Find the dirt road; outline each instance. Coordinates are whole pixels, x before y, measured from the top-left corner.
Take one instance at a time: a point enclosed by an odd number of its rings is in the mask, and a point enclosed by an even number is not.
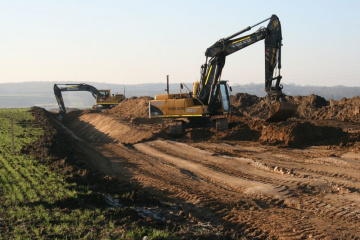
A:
[[[156,196],[160,201],[181,205],[189,216],[189,221],[200,222],[214,226],[221,225],[231,228],[239,232],[239,236],[256,239],[360,239],[360,153],[357,141],[349,146],[329,145],[309,146],[301,148],[287,148],[262,144],[258,141],[245,141],[221,140],[218,135],[215,142],[211,132],[205,130],[196,132],[207,139],[194,141],[189,131],[186,137],[177,140],[167,137],[163,130],[166,123],[153,121],[133,116],[129,118],[115,114],[117,109],[107,113],[88,112],[68,115],[65,125],[104,156],[94,161],[104,173],[122,178],[132,179],[151,195]]]

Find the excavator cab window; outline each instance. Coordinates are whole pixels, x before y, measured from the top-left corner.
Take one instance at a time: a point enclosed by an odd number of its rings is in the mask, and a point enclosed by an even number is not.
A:
[[[229,96],[228,92],[227,85],[225,82],[221,82],[220,87],[220,95],[219,97],[221,98],[223,113],[229,113],[230,109],[230,105]]]
[[[99,102],[104,101],[109,97],[109,92],[107,91],[98,91],[98,100]]]
[[[230,111],[229,91],[226,81],[221,81],[220,84],[215,86],[213,95],[214,94],[215,94],[217,90],[218,87],[219,89],[219,90],[215,100],[215,104],[214,105],[216,114],[220,114],[220,115],[224,114],[228,114]]]

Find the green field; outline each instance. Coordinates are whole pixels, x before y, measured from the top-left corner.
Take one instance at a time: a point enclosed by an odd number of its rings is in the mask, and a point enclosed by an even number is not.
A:
[[[28,109],[0,109],[0,216],[0,239],[141,239],[146,236],[150,239],[170,239],[168,232],[153,228],[140,226],[133,222],[128,215],[135,212],[132,208],[112,207],[99,207],[94,203],[81,204],[86,201],[91,201],[93,193],[88,186],[66,181],[66,176],[60,172],[52,171],[38,159],[23,153],[23,147],[35,141],[43,134],[43,130],[37,125]],[[14,118],[15,155],[12,151],[10,118]]]

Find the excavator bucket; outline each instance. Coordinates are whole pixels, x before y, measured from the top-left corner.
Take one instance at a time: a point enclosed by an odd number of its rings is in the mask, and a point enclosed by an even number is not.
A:
[[[287,102],[275,102],[270,105],[270,110],[267,120],[266,118],[266,122],[276,122],[285,121],[295,113],[297,109],[298,105],[293,103]]]

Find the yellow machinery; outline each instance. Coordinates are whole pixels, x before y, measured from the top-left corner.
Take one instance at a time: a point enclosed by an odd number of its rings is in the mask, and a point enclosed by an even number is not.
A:
[[[231,88],[228,86],[227,81],[219,81],[217,97],[212,105],[211,111],[208,106],[195,96],[194,97],[193,92],[197,92],[200,82],[194,82],[193,91],[189,89],[189,93],[167,94],[156,95],[154,100],[150,100],[149,107],[150,109],[149,114],[151,118],[187,118],[189,122],[188,125],[193,126],[207,126],[213,124],[208,121],[213,116],[217,130],[223,130],[228,128],[227,115],[230,114],[230,104],[229,100]],[[183,121],[178,121],[170,126],[170,133],[174,135],[180,135],[183,131],[185,126]],[[181,84],[182,89],[185,84]]]
[[[124,94],[112,94],[111,96],[111,90],[97,90],[96,97],[96,105],[100,105],[104,107],[105,108],[111,108],[117,105],[122,101],[126,98],[125,97]]]
[[[200,82],[194,83],[193,91],[189,90],[189,94],[169,94],[156,95],[154,100],[150,101],[149,106],[149,114],[150,118],[186,118],[191,122],[199,122],[210,117],[215,118],[217,130],[221,130],[228,127],[228,124],[226,116],[230,113],[229,88],[226,82],[220,80],[223,67],[224,67],[226,56],[251,45],[261,40],[265,40],[265,91],[267,92],[270,105],[270,114],[267,121],[281,121],[285,120],[296,112],[297,105],[289,103],[285,99],[280,82],[282,78],[280,74],[282,37],[280,21],[276,15],[272,15],[271,17],[251,27],[250,26],[226,38],[221,39],[207,49],[205,53],[206,59],[205,63],[201,67],[201,73]],[[246,36],[235,37],[268,20],[270,20],[267,27],[262,27],[254,33]],[[176,131],[181,128],[181,124],[177,124]],[[277,72],[278,76],[273,77]],[[277,71],[273,70],[277,67]]]
[[[125,98],[124,94],[111,94],[111,90],[98,90],[94,87],[90,85],[86,84],[54,84],[54,93],[59,106],[59,119],[63,119],[61,118],[66,114],[66,110],[61,92],[64,91],[89,91],[96,100],[96,106],[101,106],[104,108],[111,108],[117,105],[122,102]]]

